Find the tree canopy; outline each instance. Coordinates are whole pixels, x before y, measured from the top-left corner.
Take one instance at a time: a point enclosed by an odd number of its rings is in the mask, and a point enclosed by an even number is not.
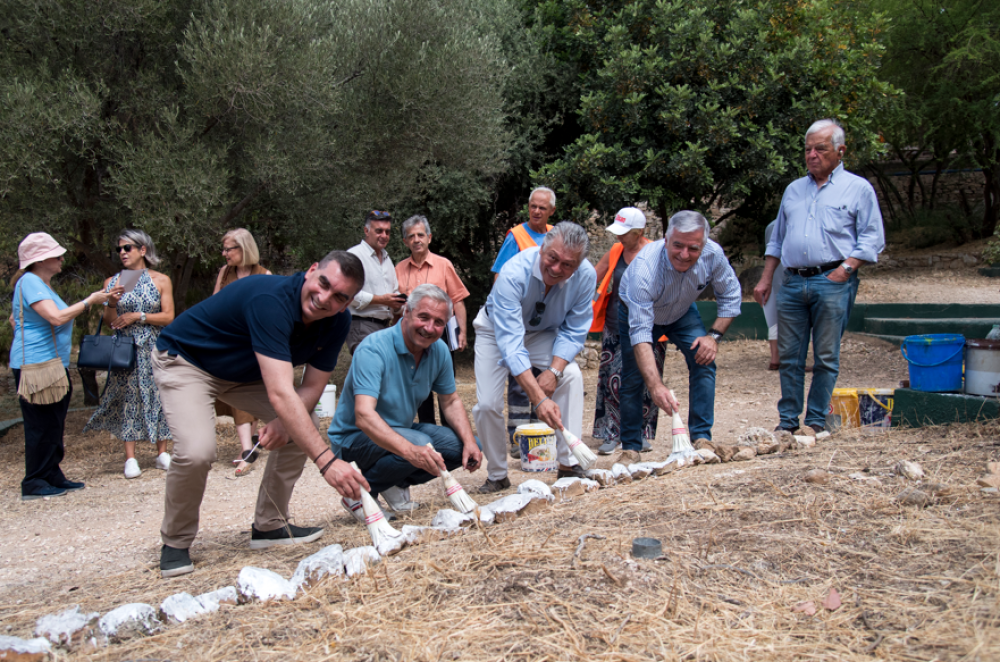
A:
[[[568,47],[577,57],[582,77],[579,116],[584,133],[557,160],[539,171],[537,177],[567,194],[580,219],[594,209],[610,213],[637,200],[647,200],[663,219],[678,209],[729,208],[735,216],[759,208],[805,170],[801,153],[805,128],[822,117],[839,118],[848,132],[852,161],[862,163],[879,149],[874,114],[893,94],[892,88],[878,80],[880,17],[849,12],[826,0],[693,0],[635,0],[594,4],[576,0],[569,18]]]
[[[290,0],[282,3],[265,0],[111,0],[96,7],[70,0],[9,0],[0,21],[0,117],[0,208],[3,250],[9,252],[28,231],[49,231],[107,273],[115,268],[105,251],[123,226],[149,231],[183,280],[197,258],[215,252],[221,233],[239,223],[266,235],[306,263],[324,251],[357,243],[363,209],[390,207],[418,193],[428,166],[492,177],[504,168],[512,139],[505,121],[503,90],[511,71],[495,28],[520,16],[505,0]]]
[[[979,213],[980,222],[971,235],[988,236],[996,230],[1000,208],[1000,4],[986,0],[875,0],[874,6],[892,17],[886,37],[887,50],[880,76],[906,92],[899,104],[885,109],[878,119],[887,141],[893,146],[895,155],[916,174],[923,171],[933,173],[932,189],[943,171],[956,168],[977,168],[982,172],[982,197],[978,200],[967,201],[966,214]],[[912,188],[907,197],[896,191],[889,201],[910,213],[915,212]],[[933,209],[935,202],[934,191],[929,190],[921,197],[924,205]],[[911,178],[911,187],[924,185],[917,175]],[[891,182],[885,187],[892,191]]]

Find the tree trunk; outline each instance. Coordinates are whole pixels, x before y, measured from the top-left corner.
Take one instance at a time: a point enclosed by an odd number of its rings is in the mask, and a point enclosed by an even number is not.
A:
[[[982,226],[982,237],[992,236],[996,230],[1000,213],[1000,164],[1000,148],[992,135],[984,132],[982,140],[984,165],[982,172],[984,177],[983,196],[984,208]]]
[[[172,275],[175,315],[178,315],[186,309],[186,295],[190,285],[191,275],[196,262],[195,258],[182,251],[177,251],[174,255],[172,261]]]

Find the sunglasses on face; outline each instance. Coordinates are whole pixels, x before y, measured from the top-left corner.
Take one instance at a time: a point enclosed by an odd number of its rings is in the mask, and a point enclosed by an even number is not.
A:
[[[223,247],[222,252],[223,254],[227,254],[231,251],[236,250],[240,248],[239,246],[235,246],[233,247]]]
[[[374,220],[383,220],[391,218],[391,213],[384,211],[373,210],[368,213],[368,218]]]
[[[127,252],[131,252],[132,250],[140,248],[139,246],[131,244],[125,244],[115,248],[115,253]]]
[[[536,302],[535,307],[534,316],[528,321],[529,325],[533,327],[540,325],[542,315],[547,307],[544,302]]]

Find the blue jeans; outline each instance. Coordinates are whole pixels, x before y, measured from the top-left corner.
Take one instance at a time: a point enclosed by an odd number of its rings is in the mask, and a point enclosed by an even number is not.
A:
[[[665,334],[670,342],[677,346],[684,355],[689,372],[689,389],[688,393],[689,409],[688,426],[691,439],[711,439],[711,431],[714,421],[714,406],[716,371],[716,364],[700,365],[695,362],[696,351],[689,348],[697,338],[707,335],[696,305],[692,304],[690,308],[679,320],[667,325],[653,325],[651,338],[655,341]],[[620,389],[621,441],[623,450],[639,451],[642,446],[642,429],[643,425],[642,398],[645,384],[637,365],[629,334],[628,311],[623,303],[619,303],[619,333],[622,358],[622,381]]]
[[[374,443],[363,432],[359,431],[344,438],[350,445],[343,448],[341,454],[344,461],[355,462],[369,483],[371,495],[375,497],[386,489],[396,486],[405,487],[422,484],[434,479],[433,475],[412,465],[407,461]],[[423,446],[431,442],[435,450],[443,456],[447,470],[451,471],[462,466],[463,443],[450,428],[425,423],[416,423],[410,428],[393,427],[393,430],[415,445]]]
[[[780,379],[782,396],[778,404],[781,428],[797,429],[803,405],[805,366],[811,336],[814,358],[813,376],[806,405],[805,425],[815,425],[824,427],[831,397],[838,377],[841,339],[846,327],[858,288],[858,279],[856,273],[843,283],[837,283],[828,279],[826,273],[807,278],[784,271],[778,276],[784,278],[777,302],[778,324],[778,348],[780,359]]]

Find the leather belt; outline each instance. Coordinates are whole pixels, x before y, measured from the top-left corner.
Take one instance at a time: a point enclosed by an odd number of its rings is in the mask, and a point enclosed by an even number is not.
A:
[[[792,274],[807,278],[815,276],[837,268],[843,263],[843,259],[838,261],[826,263],[815,267],[797,268],[786,268],[787,271]]]

